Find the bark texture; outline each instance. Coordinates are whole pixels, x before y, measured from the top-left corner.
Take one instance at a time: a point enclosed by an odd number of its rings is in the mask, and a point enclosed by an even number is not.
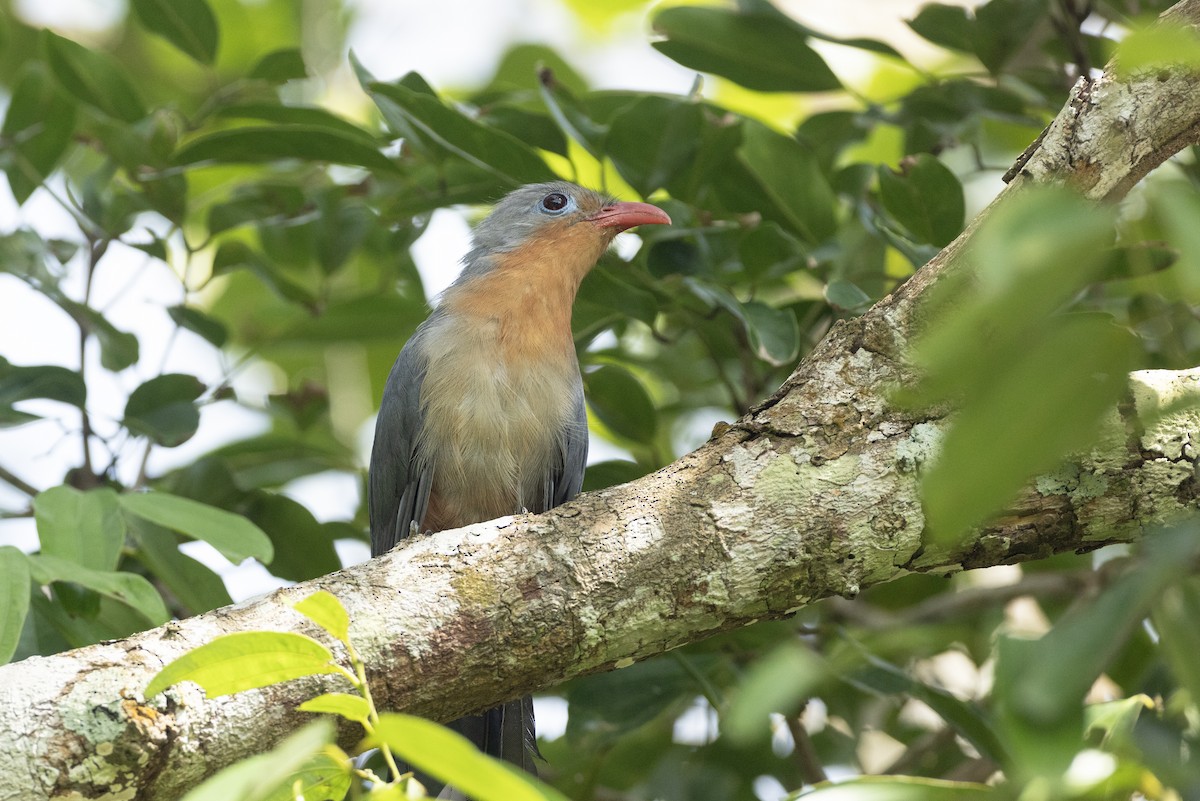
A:
[[[0,801],[50,799],[173,799],[222,766],[270,746],[309,717],[294,707],[319,692],[346,689],[337,677],[323,676],[212,700],[187,683],[149,700],[141,691],[162,665],[223,632],[287,629],[324,637],[290,606],[318,588],[336,593],[351,613],[351,635],[370,668],[375,700],[384,707],[447,720],[587,672],[613,669],[721,631],[791,614],[809,601],[833,595],[852,597],[862,589],[913,572],[944,572],[1007,563],[1137,539],[1144,528],[1197,508],[1196,453],[1200,416],[1194,409],[1159,419],[1158,410],[1185,397],[1200,401],[1200,371],[1135,373],[1131,399],[1111,413],[1104,435],[1072,464],[1033,483],[1001,521],[952,546],[926,543],[918,483],[921,464],[935,455],[946,421],[940,416],[897,411],[887,402],[886,389],[911,378],[902,352],[918,320],[917,300],[960,256],[979,220],[895,293],[860,318],[838,324],[773,397],[694,452],[639,482],[586,495],[545,515],[508,518],[421,538],[388,555],[314,581],[118,641],[0,667]],[[1195,140],[1200,126],[1200,98],[1193,75],[1169,69],[1151,74],[1083,80],[1004,194],[1034,182],[1068,182],[1096,200],[1116,200],[1163,159]],[[1200,0],[1187,0],[1168,12],[1178,20],[1200,21]]]

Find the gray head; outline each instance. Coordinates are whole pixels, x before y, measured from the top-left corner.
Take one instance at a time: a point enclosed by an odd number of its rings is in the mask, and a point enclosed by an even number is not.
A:
[[[571,246],[596,245],[597,257],[619,232],[641,224],[669,224],[671,219],[663,212],[650,204],[617,202],[612,198],[566,181],[556,181],[522,186],[506,195],[473,231],[473,246],[464,258],[464,277],[488,270],[493,256],[515,251],[540,240],[546,242],[558,239]],[[575,227],[585,222],[590,224],[580,230]]]

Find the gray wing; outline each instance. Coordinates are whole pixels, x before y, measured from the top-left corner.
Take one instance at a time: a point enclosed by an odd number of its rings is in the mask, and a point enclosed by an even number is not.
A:
[[[588,451],[588,432],[582,382],[578,381],[575,387],[573,410],[561,444],[560,453],[561,459],[547,478],[546,489],[546,509],[552,508],[570,500],[580,493],[583,481]]]
[[[409,535],[413,524],[419,525],[427,509],[433,472],[417,459],[417,439],[423,423],[420,394],[425,372],[424,360],[420,354],[418,331],[402,349],[389,375],[377,419],[369,470],[368,493],[372,557],[385,553]]]

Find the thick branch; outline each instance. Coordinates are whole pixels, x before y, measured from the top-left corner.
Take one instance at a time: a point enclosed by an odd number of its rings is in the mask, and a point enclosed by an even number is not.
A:
[[[402,550],[312,582],[128,638],[0,668],[0,801],[59,797],[169,799],[215,770],[268,746],[308,717],[294,711],[299,701],[338,685],[338,678],[320,677],[210,701],[189,684],[147,701],[141,690],[163,664],[222,633],[257,629],[292,630],[322,636],[289,606],[319,587],[335,593],[352,613],[352,635],[369,666],[376,699],[385,707],[446,719],[585,673],[608,669],[759,620],[784,617],[817,597],[854,595],[864,588],[914,572],[944,572],[1023,560],[1137,538],[1144,527],[1196,509],[1195,439],[1200,438],[1200,415],[1191,411],[1156,421],[1156,410],[1182,398],[1200,399],[1200,372],[1135,374],[1131,403],[1112,411],[1104,434],[1093,450],[1059,473],[1038,479],[1000,522],[952,546],[924,542],[918,468],[935,452],[945,421],[890,408],[883,389],[909,377],[901,353],[916,319],[916,300],[959,257],[975,224],[908,283],[861,318],[838,324],[773,397],[697,451],[639,482],[587,495],[546,515],[504,519],[418,539]],[[1082,81],[1009,192],[1029,183],[1068,180],[1096,199],[1115,199],[1163,158],[1191,141],[1200,119],[1200,92],[1179,93],[1174,72],[1166,77]],[[1200,19],[1200,0],[1186,0],[1172,13]]]

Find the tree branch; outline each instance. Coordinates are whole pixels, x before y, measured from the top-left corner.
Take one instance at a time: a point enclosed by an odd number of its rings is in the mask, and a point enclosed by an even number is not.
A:
[[[187,683],[149,700],[141,692],[160,666],[223,633],[269,628],[324,636],[290,606],[318,588],[336,593],[352,615],[351,635],[368,666],[372,692],[380,706],[446,720],[583,674],[616,668],[716,633],[790,614],[818,597],[847,596],[912,572],[945,572],[1019,561],[1137,539],[1144,528],[1197,507],[1196,455],[1189,443],[1200,438],[1200,414],[1192,410],[1161,418],[1158,411],[1181,399],[1200,400],[1200,371],[1136,373],[1131,402],[1111,411],[1103,436],[1069,468],[1036,480],[998,522],[953,544],[925,542],[918,469],[935,451],[946,421],[939,417],[891,408],[885,390],[912,377],[901,355],[918,318],[916,301],[959,258],[979,220],[897,291],[859,318],[838,323],[773,396],[699,449],[653,475],[620,487],[588,494],[545,515],[507,518],[417,539],[401,550],[319,579],[121,640],[0,667],[0,799],[28,801],[66,796],[171,799],[221,767],[266,748],[309,717],[294,708],[311,695],[340,688],[338,677],[321,676],[211,700]],[[1200,123],[1200,97],[1189,77],[1161,71],[1152,76],[1083,80],[1005,195],[1037,182],[1069,182],[1094,199],[1114,200],[1162,160],[1193,140]],[[1200,0],[1185,0],[1169,13],[1194,23],[1200,18]]]

